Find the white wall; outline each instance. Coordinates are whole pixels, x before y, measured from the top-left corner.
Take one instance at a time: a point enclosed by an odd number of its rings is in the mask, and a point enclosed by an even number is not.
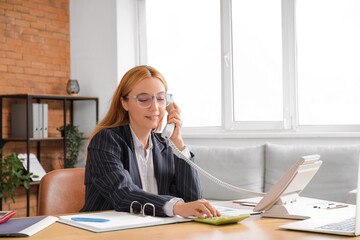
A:
[[[124,74],[129,70],[138,64],[138,40],[137,17],[137,0],[117,0],[117,38],[117,49],[118,57],[117,55],[118,63],[118,78],[119,82]]]
[[[117,32],[116,17],[116,0],[70,0],[70,43],[71,65],[71,78],[79,81],[80,87],[80,91],[79,95],[84,96],[95,96],[99,97],[99,115],[103,116],[113,92],[117,85],[117,40],[116,36]]]
[[[80,88],[80,96],[95,96],[99,97],[99,114],[100,120],[105,115],[110,104],[114,91],[125,72],[137,64],[137,47],[136,0],[70,0],[70,39],[71,61],[71,78],[79,80]]]
[[[79,96],[95,96],[99,98],[99,121],[105,116],[111,101],[114,92],[122,76],[126,71],[135,66],[137,53],[136,46],[137,39],[136,20],[136,1],[132,0],[70,0],[70,42],[71,64],[71,78],[79,80],[80,88]],[[86,136],[92,131],[95,125],[95,105],[91,102],[79,102],[75,103],[74,121],[75,125],[79,125],[80,129]],[[83,166],[84,152],[86,144],[85,142],[80,153],[78,167]]]

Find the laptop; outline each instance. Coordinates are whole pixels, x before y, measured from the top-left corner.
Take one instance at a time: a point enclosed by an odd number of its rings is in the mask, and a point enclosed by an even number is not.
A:
[[[349,236],[356,236],[360,235],[360,198],[358,194],[357,194],[355,206],[351,205],[347,207],[343,208],[333,209],[328,210],[326,209],[322,210],[323,215],[319,214],[316,216],[306,220],[300,221],[295,222],[280,226],[279,228],[283,229],[303,231],[316,232],[322,233],[342,235]],[[358,176],[357,189],[359,189],[360,183],[360,165],[358,168]]]

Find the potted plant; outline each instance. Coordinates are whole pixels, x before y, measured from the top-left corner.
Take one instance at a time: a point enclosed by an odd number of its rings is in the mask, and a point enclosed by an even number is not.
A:
[[[65,128],[62,126],[56,129],[64,136],[64,129],[66,132],[66,163],[65,168],[74,168],[78,160],[78,157],[81,145],[82,145],[82,141],[83,133],[79,131],[78,126],[76,126],[72,124],[67,124]]]
[[[18,194],[15,188],[23,184],[26,189],[29,189],[30,185],[31,178],[38,178],[38,176],[31,173],[27,173],[23,165],[24,159],[19,159],[16,153],[11,153],[13,154],[7,156],[3,156],[3,149],[0,149],[0,155],[1,159],[0,168],[0,198],[4,198],[5,202],[7,201],[7,197],[11,198],[14,203],[15,201],[14,196]]]

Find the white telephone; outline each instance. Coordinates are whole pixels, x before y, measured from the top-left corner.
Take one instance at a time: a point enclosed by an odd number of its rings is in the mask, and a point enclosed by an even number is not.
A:
[[[227,183],[213,176],[209,173],[207,172],[203,169],[198,166],[184,155],[175,145],[169,138],[170,138],[175,128],[175,123],[171,123],[166,125],[161,135],[163,138],[167,138],[169,141],[171,147],[172,147],[173,151],[176,151],[181,157],[182,155],[182,159],[186,162],[192,167],[197,170],[202,174],[217,184],[234,191],[254,196],[264,196],[265,194],[266,193],[255,192],[240,188]],[[168,105],[166,109],[168,112],[174,108],[172,101],[169,106]]]
[[[175,128],[175,124],[173,123],[169,123],[171,124],[167,124],[163,130],[162,134],[160,135],[164,138],[168,138],[169,139],[173,133],[173,132]],[[171,102],[166,108],[167,112],[168,112],[173,109],[174,109],[173,104],[173,102]]]

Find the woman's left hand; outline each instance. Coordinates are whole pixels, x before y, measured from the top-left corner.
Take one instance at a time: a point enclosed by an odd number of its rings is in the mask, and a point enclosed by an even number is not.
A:
[[[175,124],[175,128],[173,133],[170,139],[176,146],[181,152],[185,147],[182,139],[181,134],[182,123],[180,113],[181,112],[178,106],[174,103],[173,104],[173,109],[172,109],[168,112],[167,121],[168,125],[169,123],[173,123]]]

